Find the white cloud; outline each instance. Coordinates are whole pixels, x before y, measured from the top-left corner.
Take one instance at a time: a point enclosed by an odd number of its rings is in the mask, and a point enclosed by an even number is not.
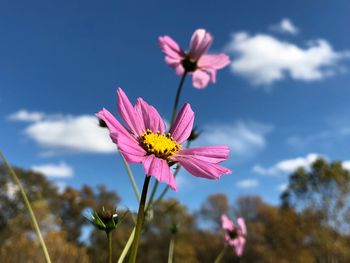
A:
[[[55,181],[54,183],[56,184],[58,191],[58,192],[62,194],[66,188],[67,186],[67,184],[65,182],[61,181]]]
[[[285,183],[278,185],[276,188],[276,190],[281,192],[285,191],[288,187],[288,184],[286,183]]]
[[[346,161],[343,161],[342,164],[343,168],[350,171],[350,160]]]
[[[232,153],[237,156],[249,156],[265,148],[266,144],[266,135],[272,131],[272,126],[256,122],[250,121],[240,121],[232,124],[228,124],[208,125],[204,127],[204,132],[200,136],[201,144],[212,145],[228,145],[230,148]]]
[[[279,80],[289,77],[295,80],[309,81],[320,80],[335,74],[338,69],[337,64],[341,59],[350,58],[350,51],[341,52],[335,51],[327,41],[322,39],[310,41],[306,47],[301,47],[289,42],[281,40],[267,34],[250,35],[246,32],[240,32],[232,35],[232,39],[225,50],[237,56],[230,65],[231,69],[234,74],[239,74],[245,77],[255,85],[267,85]]]
[[[72,177],[74,174],[74,172],[72,168],[64,162],[60,162],[59,164],[52,164],[36,165],[31,167],[32,170],[43,174],[49,177],[54,177],[65,178]]]
[[[12,121],[32,122],[36,122],[41,120],[43,119],[45,115],[41,112],[30,112],[24,109],[22,109],[8,116],[8,119]]]
[[[277,163],[270,167],[264,167],[259,165],[255,165],[253,168],[253,172],[263,175],[276,176],[283,174],[288,174],[293,172],[297,169],[301,167],[305,168],[306,169],[310,169],[310,167],[314,161],[321,157],[321,158],[325,158],[325,157],[319,154],[313,153],[311,153],[304,157],[300,157],[292,159],[283,160]]]
[[[237,187],[246,189],[249,188],[254,188],[258,186],[259,184],[259,183],[257,180],[253,179],[244,179],[246,180],[242,180],[236,183],[236,185]]]
[[[292,22],[291,20],[287,18],[283,18],[278,24],[274,25],[271,26],[271,29],[277,32],[284,33],[286,33],[294,35],[298,34],[299,30]]]
[[[100,128],[98,124],[98,119],[94,116],[89,115],[69,116],[51,115],[53,116],[46,116],[41,120],[30,124],[25,130],[25,134],[47,150],[48,155],[53,155],[58,152],[80,152],[103,153],[110,153],[116,151],[116,146],[110,141],[108,129]]]

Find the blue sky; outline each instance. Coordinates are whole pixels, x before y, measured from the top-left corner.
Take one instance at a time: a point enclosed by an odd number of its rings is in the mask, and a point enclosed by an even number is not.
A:
[[[346,29],[350,22],[348,12],[350,5],[348,1],[246,1],[179,1],[175,3],[167,1],[61,1],[57,2],[39,1],[2,1],[0,5],[0,118],[1,132],[0,147],[11,162],[18,166],[42,170],[58,184],[75,186],[105,184],[119,193],[123,199],[123,205],[134,208],[136,204],[129,182],[119,157],[104,130],[96,128],[93,114],[104,106],[116,114],[115,89],[121,85],[132,101],[141,96],[156,108],[168,120],[179,79],[165,63],[157,42],[158,35],[170,35],[186,50],[191,36],[196,28],[205,28],[215,37],[211,52],[224,52],[230,55],[232,62],[230,66],[218,72],[217,83],[199,91],[193,88],[187,78],[180,103],[190,102],[196,114],[195,125],[204,132],[196,145],[230,144],[231,156],[225,165],[233,170],[233,174],[224,176],[218,182],[195,178],[183,171],[178,178],[179,192],[169,194],[180,199],[192,209],[197,209],[207,195],[218,192],[225,192],[232,201],[241,194],[258,194],[271,203],[277,203],[281,188],[287,181],[287,174],[298,166],[308,166],[319,154],[330,160],[342,160],[350,170],[348,149],[350,145],[350,88],[350,38]],[[138,164],[132,166],[140,188],[144,177]]]

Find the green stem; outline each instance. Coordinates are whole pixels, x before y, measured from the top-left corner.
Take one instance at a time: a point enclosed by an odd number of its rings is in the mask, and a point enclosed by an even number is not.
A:
[[[147,213],[147,212],[152,204],[154,197],[158,187],[159,182],[157,181],[155,181],[155,183],[153,187],[152,191],[146,206],[145,212]]]
[[[133,175],[132,171],[131,170],[129,165],[123,155],[119,152],[122,159],[125,167],[127,171],[129,178],[132,184],[133,189],[138,202],[140,202],[140,194],[134,178]]]
[[[148,188],[150,180],[150,176],[146,175],[142,191],[141,198],[139,205],[137,220],[135,232],[135,235],[131,251],[131,254],[129,259],[129,263],[135,263],[136,261],[137,251],[138,249],[141,232],[144,220],[145,210],[145,206]]]
[[[51,263],[50,257],[46,246],[43,238],[36,218],[31,206],[24,189],[14,170],[13,169],[6,159],[2,152],[0,150],[0,156],[11,175],[13,179],[19,188],[23,199],[26,206],[28,210],[33,224],[40,243],[47,263]]]
[[[172,263],[173,261],[174,244],[175,242],[173,236],[170,241],[169,247],[168,262],[168,263]]]
[[[107,233],[108,245],[108,263],[112,263],[112,231],[110,231]]]
[[[226,252],[227,246],[224,246],[224,247],[219,254],[215,260],[214,263],[218,263],[221,262],[221,261],[223,257]]]
[[[125,246],[118,260],[118,263],[123,263],[124,260],[133,242],[135,234],[135,227],[134,227]]]
[[[180,96],[185,79],[187,75],[187,71],[185,71],[181,78],[179,85],[177,89],[176,97],[175,100],[173,108],[172,115],[171,119],[170,126],[172,126],[175,120],[176,115],[177,111],[178,104],[179,102]]]
[[[173,107],[171,120],[170,124],[170,128],[172,126],[175,120],[176,115],[180,97],[182,89],[185,79],[187,75],[187,72],[185,71],[181,78],[180,82],[178,86],[174,103]],[[156,192],[158,187],[159,183],[160,182],[156,181],[153,187],[146,209],[147,212],[152,203]]]

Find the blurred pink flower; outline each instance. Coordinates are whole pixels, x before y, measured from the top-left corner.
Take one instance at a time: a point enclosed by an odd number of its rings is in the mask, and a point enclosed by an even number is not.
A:
[[[247,232],[245,222],[243,218],[241,217],[240,216],[237,220],[237,227],[224,213],[221,217],[222,224],[222,228],[225,232],[225,240],[229,245],[233,247],[237,256],[241,256],[243,253],[244,248],[246,240],[246,236]]]
[[[219,54],[205,54],[208,50],[212,43],[213,39],[210,33],[203,29],[197,29],[192,36],[190,44],[190,50],[187,52],[183,51],[175,41],[170,36],[163,36],[159,37],[159,42],[161,50],[165,53],[165,62],[174,69],[178,75],[182,75],[186,72],[193,75],[192,80],[194,87],[200,89],[205,88],[210,80],[214,84],[216,81],[216,70],[227,66],[230,62],[229,57],[223,53]]]
[[[169,133],[165,134],[166,127],[161,117],[155,108],[147,103],[142,98],[138,98],[135,106],[133,106],[122,89],[118,88],[117,93],[118,97],[117,104],[118,112],[125,124],[124,127],[106,108],[100,111],[96,116],[105,122],[109,130],[112,141],[117,144],[119,150],[129,163],[142,163],[146,175],[155,177],[158,181],[167,183],[173,190],[177,190],[177,186],[172,172],[169,166],[177,162],[181,165],[194,176],[212,179],[219,179],[221,175],[231,173],[230,170],[217,164],[228,158],[229,150],[228,146],[212,146],[187,149],[183,149],[181,144],[187,140],[192,130],[194,119],[194,113],[189,104],[185,104],[179,113]]]

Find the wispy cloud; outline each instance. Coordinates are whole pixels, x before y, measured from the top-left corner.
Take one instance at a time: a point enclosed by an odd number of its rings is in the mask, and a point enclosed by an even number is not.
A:
[[[334,50],[328,41],[321,39],[309,41],[306,47],[299,46],[290,42],[281,40],[273,36],[266,34],[261,34],[251,35],[246,32],[240,32],[232,35],[232,40],[227,44],[226,51],[236,56],[230,66],[233,73],[241,75],[249,80],[252,84],[265,86],[288,77],[295,80],[310,81],[320,80],[333,75],[339,71],[338,63],[343,59],[348,59],[350,56],[350,51],[339,52]]]
[[[285,191],[288,187],[288,184],[286,183],[282,183],[284,184],[279,184],[276,188],[277,191],[281,192]]]
[[[291,159],[283,160],[269,167],[264,167],[260,165],[255,165],[253,168],[253,172],[257,173],[258,174],[271,176],[275,176],[287,174],[294,172],[295,170],[301,167],[307,169],[309,169],[312,163],[319,158],[325,158],[325,156],[318,154],[314,153],[310,153],[304,157],[299,157]]]
[[[33,140],[46,150],[43,155],[53,155],[64,152],[79,152],[102,153],[111,153],[116,151],[116,146],[110,141],[108,129],[99,128],[97,117],[90,115],[81,115],[77,116],[54,114],[56,115],[49,115],[37,112],[29,112],[25,110],[20,111],[10,115],[9,118],[13,120],[32,122],[25,128],[24,132],[26,136]]]
[[[276,32],[283,33],[292,34],[290,35],[295,35],[299,33],[299,30],[293,23],[289,18],[284,18],[277,24],[275,24],[271,26],[270,25],[270,29]]]
[[[267,143],[266,137],[274,128],[270,125],[261,123],[253,121],[239,121],[232,124],[226,124],[206,125],[204,128],[204,132],[200,135],[201,144],[214,145],[228,145],[233,153],[240,156],[251,156],[265,148]]]
[[[254,188],[258,186],[259,184],[258,180],[254,179],[247,179],[239,181],[236,184],[237,187],[240,188],[248,189],[249,188]]]
[[[343,168],[350,171],[350,160],[346,160],[348,161],[343,161],[342,164]]]
[[[31,170],[41,173],[44,175],[49,177],[66,178],[72,177],[74,174],[73,168],[65,163],[66,162],[61,162],[58,164],[52,164],[52,163],[40,165],[35,165],[31,167]]]
[[[30,122],[34,122],[39,121],[43,119],[45,115],[41,112],[31,112],[24,109],[22,109],[8,116],[8,119],[12,121]]]

